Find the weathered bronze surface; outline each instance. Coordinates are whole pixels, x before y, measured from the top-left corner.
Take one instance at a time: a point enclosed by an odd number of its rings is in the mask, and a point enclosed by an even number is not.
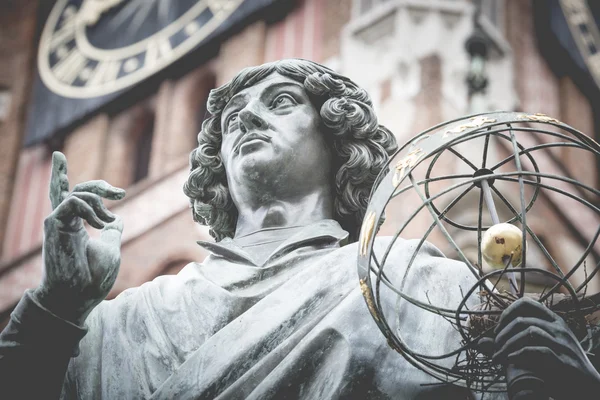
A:
[[[69,190],[66,159],[59,152],[54,155],[50,194],[53,210],[44,223],[44,279],[38,288],[25,294],[0,338],[0,376],[3,388],[19,398],[104,398],[108,399],[285,398],[320,399],[356,398],[373,399],[465,399],[468,390],[440,384],[389,347],[366,307],[356,273],[359,233],[375,178],[397,147],[393,135],[377,122],[369,96],[352,81],[316,63],[302,60],[286,60],[244,70],[230,83],[213,91],[208,102],[209,118],[204,122],[197,149],[191,154],[191,173],[183,191],[190,197],[194,220],[209,225],[216,242],[200,242],[213,253],[202,263],[191,263],[176,276],[163,276],[136,289],[128,290],[112,301],[104,301],[119,271],[122,222],[102,205],[102,198],[120,200],[126,193],[102,181],[86,182]],[[546,373],[570,387],[599,389],[600,378],[583,352],[561,324],[552,324],[555,313],[527,304],[510,308],[502,318],[497,357],[512,357],[522,349],[531,349],[530,368]],[[455,308],[462,299],[460,288],[472,285],[473,277],[462,262],[446,259],[434,246],[424,245],[408,277],[409,294],[417,299]],[[461,339],[451,326],[439,324],[439,316],[402,305],[394,319],[415,350],[432,354],[445,352]],[[397,241],[387,259],[396,266],[391,275],[403,276],[414,241]],[[376,227],[374,214],[367,220],[368,234],[360,243],[362,254]],[[379,255],[388,246],[389,238],[376,238],[373,251]],[[89,239],[83,221],[103,232],[98,240]],[[528,347],[510,338],[529,334],[532,340]]]

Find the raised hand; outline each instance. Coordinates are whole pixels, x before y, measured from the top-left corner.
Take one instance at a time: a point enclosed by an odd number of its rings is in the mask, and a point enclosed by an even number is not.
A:
[[[494,361],[506,365],[513,365],[531,372],[544,381],[548,392],[554,399],[595,399],[600,398],[600,376],[593,366],[573,333],[562,318],[538,302],[527,298],[522,298],[515,302],[504,311],[496,329]]]
[[[114,200],[123,199],[125,190],[113,187],[104,181],[90,181],[76,185],[70,193],[67,175],[67,164],[65,156],[59,152],[53,152],[50,188],[50,198],[53,210],[44,222],[44,242],[43,246],[44,274],[41,285],[34,291],[34,295],[41,304],[53,313],[78,325],[82,325],[89,312],[107,296],[114,283],[118,273],[120,262],[120,248],[123,225],[119,217],[113,214],[103,205],[102,198]],[[96,240],[90,238],[83,224],[83,219],[93,227],[102,230],[100,238]]]

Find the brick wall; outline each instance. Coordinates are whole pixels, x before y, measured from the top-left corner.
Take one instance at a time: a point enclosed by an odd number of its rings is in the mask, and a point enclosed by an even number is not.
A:
[[[217,77],[217,86],[224,84],[231,80],[240,70],[246,67],[262,64],[264,60],[267,27],[263,21],[258,21],[247,27],[237,34],[233,36],[223,43],[221,47],[216,69]]]
[[[323,2],[323,21],[327,21],[323,25],[323,47],[321,56],[322,62],[338,55],[340,50],[341,32],[343,28],[349,21],[351,17],[352,6],[353,0],[331,0]]]
[[[210,66],[202,66],[192,71],[185,76],[177,80],[163,82],[156,96],[156,109],[153,139],[152,144],[152,156],[150,161],[149,174],[150,178],[159,177],[183,166],[187,165],[190,151],[197,145],[197,135],[201,127],[201,123],[205,115],[205,106],[210,89],[215,88],[215,79],[214,74]]]
[[[557,118],[590,136],[594,138],[595,132],[593,111],[589,100],[573,82],[569,77],[558,77],[550,68],[546,60],[539,51],[534,29],[534,19],[532,5],[530,1],[507,0],[507,38],[514,52],[515,84],[519,99],[521,110],[526,112],[541,113]],[[560,164],[575,178],[593,187],[597,187],[597,164],[592,154],[586,154],[581,151],[570,148],[553,148],[551,151]],[[544,140],[559,140],[546,136]]]
[[[106,137],[106,148],[101,150],[103,154],[103,163],[101,173],[96,175],[95,180],[100,177],[115,186],[123,188],[129,188],[134,181],[135,167],[136,145],[140,140],[142,135],[149,134],[148,129],[152,129],[153,121],[155,112],[153,98],[141,102],[127,109],[112,117],[105,133]]]
[[[594,138],[594,120],[593,110],[589,101],[575,85],[569,77],[563,77],[560,82],[560,89],[561,95],[560,104],[561,112],[560,119],[564,122]],[[560,153],[560,157],[569,172],[584,183],[592,187],[597,187],[598,171],[598,164],[592,152],[587,154],[572,148],[564,147]]]
[[[6,115],[0,119],[0,256],[2,250],[13,187],[16,168],[24,126],[32,74],[32,69],[35,53],[34,45],[37,7],[37,0],[23,0],[21,1],[7,1],[0,5],[0,89],[6,90],[9,101]]]
[[[77,183],[99,178],[105,158],[106,142],[106,134],[109,122],[108,116],[104,114],[96,116],[74,130],[71,134],[66,137],[62,151],[68,159],[68,175],[71,188]]]
[[[522,111],[533,113],[543,113],[558,118],[560,117],[560,84],[559,79],[551,70],[548,64],[539,51],[536,39],[532,6],[531,1],[507,0],[507,38],[514,52],[515,85],[520,102],[520,107]]]

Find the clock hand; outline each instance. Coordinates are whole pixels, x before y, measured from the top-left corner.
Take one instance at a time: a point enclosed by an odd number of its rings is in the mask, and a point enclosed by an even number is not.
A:
[[[140,4],[139,8],[131,22],[127,30],[132,34],[138,31],[144,22],[154,6],[155,0],[148,0],[142,4]]]
[[[130,0],[119,12],[109,23],[109,28],[116,30],[122,26],[128,19],[139,12],[144,6],[144,0]],[[149,1],[151,3],[153,1]]]
[[[168,23],[169,12],[171,5],[169,1],[167,0],[159,0],[158,3],[158,11],[159,17],[161,21],[164,25]]]
[[[80,21],[85,25],[91,26],[95,25],[101,16],[103,14],[118,5],[122,3],[127,0],[85,0],[77,15]]]

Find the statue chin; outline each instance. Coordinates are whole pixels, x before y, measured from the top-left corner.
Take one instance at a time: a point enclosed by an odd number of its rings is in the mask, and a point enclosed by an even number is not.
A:
[[[262,182],[267,181],[271,175],[275,179],[285,173],[286,169],[285,157],[270,150],[271,144],[257,141],[252,141],[241,146],[235,168],[238,169],[240,175],[246,180],[255,181],[259,180]]]

